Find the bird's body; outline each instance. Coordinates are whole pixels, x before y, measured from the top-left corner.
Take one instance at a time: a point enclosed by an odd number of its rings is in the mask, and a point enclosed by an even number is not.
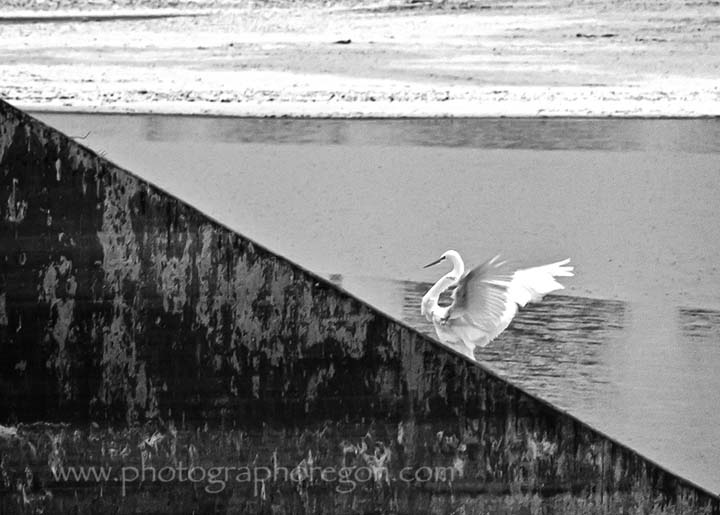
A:
[[[444,253],[440,259],[426,266],[433,265],[447,259],[453,264],[453,270],[436,282],[422,299],[421,312],[434,326],[439,340],[474,359],[474,350],[476,346],[484,347],[506,329],[518,311],[518,307],[524,307],[527,303],[539,301],[546,293],[565,288],[554,279],[560,276],[573,276],[573,267],[567,265],[569,259],[547,265],[517,270],[511,268],[496,257],[466,273],[462,257],[455,251],[451,250]],[[440,294],[452,288],[452,302],[446,306],[439,305]]]

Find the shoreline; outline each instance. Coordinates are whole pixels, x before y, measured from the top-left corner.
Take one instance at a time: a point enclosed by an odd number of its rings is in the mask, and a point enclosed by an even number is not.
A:
[[[642,114],[638,113],[622,114],[519,114],[493,113],[472,115],[464,114],[430,114],[422,111],[410,114],[377,113],[367,114],[348,114],[340,112],[321,111],[317,113],[309,112],[284,112],[270,115],[266,112],[242,110],[237,111],[213,110],[194,111],[189,109],[135,108],[129,109],[107,109],[75,106],[61,107],[38,104],[26,104],[7,102],[26,113],[61,114],[73,115],[134,116],[193,117],[251,119],[302,119],[325,120],[410,120],[433,119],[544,119],[604,119],[627,120],[711,120],[720,119],[720,114]]]
[[[505,114],[436,116],[419,113],[410,115],[389,115],[351,116],[339,114],[333,115],[291,114],[266,115],[262,114],[238,114],[225,111],[210,111],[194,112],[190,110],[136,109],[123,110],[119,109],[100,109],[89,107],[85,108],[76,106],[59,107],[42,104],[26,104],[7,102],[28,114],[87,115],[118,116],[157,116],[199,118],[275,119],[344,120],[421,120],[442,119],[465,120],[491,120],[495,119],[524,120],[560,119],[575,120],[709,120],[720,119],[720,114],[676,115],[661,114],[657,115],[626,114],[618,115],[575,115],[571,114],[541,115],[509,115]]]
[[[468,118],[606,118],[629,119],[720,119],[720,104],[715,105],[713,109],[700,109],[701,102],[668,102],[660,104],[655,100],[650,99],[629,101],[619,98],[603,102],[587,103],[558,100],[553,101],[554,107],[536,102],[510,101],[504,98],[487,101],[458,101],[430,102],[425,101],[383,102],[361,101],[333,102],[313,100],[279,102],[271,100],[249,102],[201,101],[146,101],[105,103],[73,102],[60,104],[56,102],[29,102],[2,98],[11,104],[25,111],[56,113],[191,116],[252,118],[373,119]],[[625,106],[619,110],[618,104]]]
[[[688,7],[683,0],[661,0],[660,5],[623,4],[608,11],[600,1],[588,5],[510,2],[514,8],[453,10],[437,8],[394,10],[395,4],[344,6],[244,5],[218,9],[214,2],[204,9],[179,8],[171,10],[140,6],[130,9],[36,11],[42,22],[6,22],[1,18],[29,15],[27,10],[0,14],[0,98],[27,111],[310,118],[492,118],[503,117],[720,118],[720,25],[714,23],[712,2]]]

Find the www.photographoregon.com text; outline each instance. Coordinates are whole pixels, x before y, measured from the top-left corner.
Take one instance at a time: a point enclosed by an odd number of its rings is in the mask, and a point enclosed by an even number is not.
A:
[[[353,492],[359,485],[372,482],[388,484],[399,481],[405,483],[451,482],[462,474],[454,467],[405,467],[395,475],[384,465],[325,467],[306,465],[296,466],[291,468],[275,465],[271,467],[259,466],[222,466],[206,467],[194,465],[188,466],[180,462],[176,465],[158,468],[144,463],[140,466],[51,466],[51,472],[55,482],[79,482],[120,483],[123,497],[127,494],[128,485],[147,482],[204,484],[204,490],[213,495],[221,492],[231,483],[252,484],[254,496],[264,496],[267,483],[287,482],[297,484],[332,484],[337,493],[346,494]]]

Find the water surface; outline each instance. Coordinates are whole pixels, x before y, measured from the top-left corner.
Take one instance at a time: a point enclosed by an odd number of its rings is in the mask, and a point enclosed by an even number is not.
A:
[[[571,256],[577,273],[564,292],[522,312],[507,332],[477,357],[489,367],[673,471],[715,492],[720,492],[720,348],[720,213],[720,120],[562,119],[375,120],[303,120],[141,116],[42,115],[38,116],[134,172],[275,251],[335,281],[348,290],[426,332],[433,332],[417,311],[422,294],[445,270],[420,268],[451,247],[461,252],[471,266],[500,252],[520,265],[538,265]]]

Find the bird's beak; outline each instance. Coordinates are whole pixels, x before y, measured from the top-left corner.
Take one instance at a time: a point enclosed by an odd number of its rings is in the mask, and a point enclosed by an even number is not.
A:
[[[442,257],[424,266],[423,268],[427,268],[435,265],[439,263],[445,259],[446,258]]]

